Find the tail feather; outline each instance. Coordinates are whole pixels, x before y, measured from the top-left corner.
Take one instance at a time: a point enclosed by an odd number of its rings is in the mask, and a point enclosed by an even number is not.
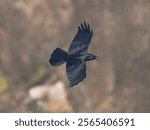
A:
[[[53,52],[50,59],[49,58],[49,63],[53,66],[58,66],[66,62],[67,54],[68,53],[63,50],[59,48],[56,48]]]

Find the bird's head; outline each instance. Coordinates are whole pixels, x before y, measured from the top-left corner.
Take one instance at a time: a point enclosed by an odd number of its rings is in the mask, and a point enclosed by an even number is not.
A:
[[[100,60],[99,57],[92,54],[88,54],[86,58],[87,61],[94,60]]]

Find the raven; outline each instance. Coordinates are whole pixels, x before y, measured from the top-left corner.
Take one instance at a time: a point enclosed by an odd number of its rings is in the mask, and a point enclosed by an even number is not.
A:
[[[89,23],[88,23],[84,21],[79,27],[78,25],[78,31],[76,35],[71,43],[70,47],[69,48],[68,53],[61,49],[60,48],[56,48],[53,52],[49,60],[49,63],[53,66],[58,66],[66,62],[66,70],[67,76],[70,82],[70,86],[68,87],[72,87],[76,85],[80,82],[85,78],[86,78],[86,61],[88,61],[98,59],[98,57],[94,55],[87,52],[89,46],[91,41],[91,39],[93,35],[93,31],[94,30],[90,29]]]

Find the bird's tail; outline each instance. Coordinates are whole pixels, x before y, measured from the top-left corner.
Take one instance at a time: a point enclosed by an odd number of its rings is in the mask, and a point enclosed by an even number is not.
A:
[[[49,58],[49,63],[53,66],[58,66],[66,62],[68,54],[66,54],[68,53],[63,50],[59,48],[56,48],[53,52],[50,59]]]

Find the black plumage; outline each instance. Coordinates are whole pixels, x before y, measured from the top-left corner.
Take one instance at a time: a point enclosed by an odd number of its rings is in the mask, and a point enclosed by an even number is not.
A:
[[[70,47],[69,48],[68,53],[63,50],[59,48],[56,48],[53,52],[49,61],[52,66],[58,66],[66,62],[66,68],[67,76],[70,82],[70,86],[68,87],[73,87],[73,86],[78,84],[80,82],[85,78],[86,78],[86,61],[88,61],[98,59],[97,56],[94,55],[87,52],[89,46],[91,41],[91,39],[93,35],[93,30],[91,30],[89,24],[85,22],[83,24],[82,22],[80,26],[78,26],[78,31],[76,35],[71,43]]]

